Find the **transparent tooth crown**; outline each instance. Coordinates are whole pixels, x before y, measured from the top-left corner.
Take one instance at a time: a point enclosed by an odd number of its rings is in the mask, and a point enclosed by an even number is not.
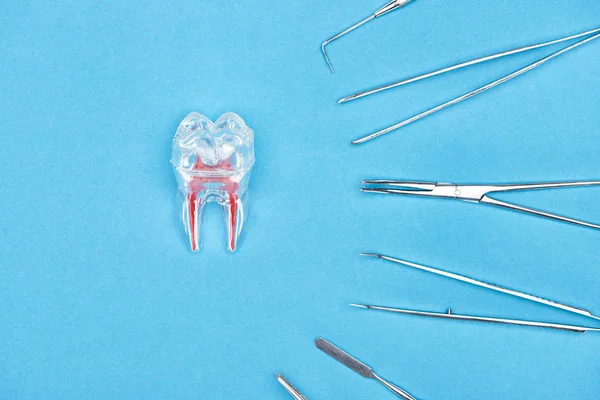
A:
[[[215,122],[198,113],[192,112],[180,124],[174,137],[171,160],[177,180],[182,203],[182,219],[193,251],[197,251],[201,248],[200,231],[204,206],[210,202],[218,202],[222,210],[227,232],[228,250],[235,251],[245,218],[246,198],[245,194],[250,177],[250,173],[255,161],[254,154],[254,133],[236,113],[226,113]]]

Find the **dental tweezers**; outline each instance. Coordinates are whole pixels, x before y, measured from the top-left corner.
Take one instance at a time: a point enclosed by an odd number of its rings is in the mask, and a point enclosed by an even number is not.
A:
[[[371,257],[401,265],[411,268],[441,276],[465,283],[512,296],[548,306],[575,314],[587,317],[600,322],[600,317],[594,315],[589,311],[582,308],[567,305],[557,301],[549,300],[544,298],[494,284],[486,282],[452,272],[445,271],[431,267],[380,254],[372,253],[361,253],[360,256]]]
[[[447,313],[441,313],[424,311],[389,307],[371,305],[355,304],[350,304],[350,306],[366,309],[411,315],[422,316],[436,318],[470,321],[493,323],[499,324],[514,325],[552,329],[580,333],[584,333],[588,331],[596,332],[600,332],[600,328],[596,328],[580,326],[541,322],[511,319],[466,315],[454,314],[449,308]]]
[[[555,58],[560,56],[596,39],[600,38],[600,28],[592,30],[543,43],[522,47],[464,62],[447,67],[431,72],[365,91],[349,96],[343,98],[338,102],[343,103],[387,90],[446,73],[469,66],[504,57],[528,51],[579,38],[585,37],[586,38],[553,53],[531,64],[499,79],[423,112],[386,128],[353,141],[352,144],[361,144],[386,134],[397,130],[442,110],[462,102],[478,95],[509,81],[538,67]]]
[[[458,274],[383,255],[371,253],[363,253],[362,256],[372,257],[388,261],[408,267],[446,277],[451,279],[487,289],[552,307],[575,314],[582,315],[600,322],[600,317],[593,315],[590,311],[539,297],[515,290],[496,285]],[[454,314],[450,309],[445,313],[440,313],[371,305],[357,304],[349,304],[352,306],[372,310],[376,310],[388,312],[437,318],[483,322],[534,327],[545,328],[583,333],[589,331],[600,332],[600,328],[544,322],[531,321],[491,317],[486,317]]]
[[[463,185],[448,183],[418,182],[410,181],[380,180],[364,180],[363,184],[370,186],[361,188],[361,192],[420,196],[453,199],[475,203],[482,203],[522,212],[595,229],[600,229],[600,225],[558,215],[490,198],[488,195],[492,193],[556,188],[575,187],[600,186],[600,181],[552,182],[548,183],[514,184],[488,185]]]

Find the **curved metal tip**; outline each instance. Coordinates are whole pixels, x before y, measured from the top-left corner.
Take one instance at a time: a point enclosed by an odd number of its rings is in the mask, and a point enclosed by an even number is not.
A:
[[[326,61],[331,71],[332,72],[334,73],[335,71],[326,52],[325,48],[327,44],[329,44],[330,40],[323,42],[321,48]]]
[[[349,305],[353,307],[368,309],[369,307],[370,306],[360,304],[350,303]]]

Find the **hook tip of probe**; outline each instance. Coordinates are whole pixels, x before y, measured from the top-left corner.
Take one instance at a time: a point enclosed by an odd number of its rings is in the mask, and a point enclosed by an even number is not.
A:
[[[330,41],[326,41],[322,43],[321,48],[322,52],[329,67],[332,73],[335,73],[335,71],[326,52],[325,47],[329,42]]]

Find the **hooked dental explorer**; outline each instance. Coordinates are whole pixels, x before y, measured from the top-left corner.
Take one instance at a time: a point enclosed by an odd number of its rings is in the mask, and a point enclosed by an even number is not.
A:
[[[371,368],[326,340],[322,338],[317,338],[314,343],[317,348],[344,365],[366,378],[375,379],[399,397],[405,400],[418,400],[402,389],[387,381],[375,374]]]
[[[503,287],[495,284],[489,283],[462,275],[434,268],[380,254],[372,253],[361,253],[360,256],[377,258],[412,268],[466,283],[527,300],[580,315],[600,321],[600,317],[593,315],[590,311],[580,308],[563,304],[559,302],[550,300],[515,290]]]
[[[364,143],[386,134],[397,130],[440,111],[469,99],[498,86],[539,67],[547,62],[594,40],[600,38],[600,33],[593,35],[566,47],[512,73],[463,95],[446,102],[398,123],[353,141],[351,143],[356,145]]]
[[[323,42],[321,48],[326,61],[331,71],[331,72],[335,72],[333,67],[327,54],[325,47],[330,43],[349,33],[354,30],[372,20],[390,12],[400,8],[415,0],[392,0],[387,4],[377,10],[370,16],[347,29],[338,34]]]

